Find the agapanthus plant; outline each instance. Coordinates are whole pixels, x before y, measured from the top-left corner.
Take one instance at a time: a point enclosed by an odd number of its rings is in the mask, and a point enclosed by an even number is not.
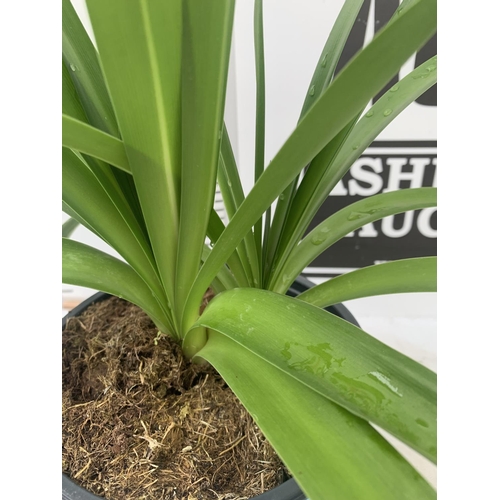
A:
[[[334,243],[368,223],[402,212],[436,206],[435,188],[406,189],[368,197],[336,212],[308,233],[314,215],[335,186],[359,156],[395,117],[436,82],[436,57],[419,66],[367,109],[370,103],[411,56],[436,32],[436,0],[404,0],[391,20],[340,72],[336,70],[341,53],[364,0],[347,0],[335,22],[313,74],[296,128],[269,164],[264,165],[265,125],[265,93],[262,0],[255,0],[256,107],[255,186],[245,197],[223,116],[235,0],[86,0],[98,49],[88,37],[69,0],[63,0],[63,210],[119,252],[123,261],[71,239],[63,238],[63,281],[94,288],[123,298],[143,308],[159,329],[179,342],[187,358],[212,364],[240,399],[310,499],[434,499],[435,492],[370,423],[378,425],[432,461],[436,461],[436,374],[354,326],[321,308],[347,300],[375,295],[436,290],[436,261],[434,257],[406,259],[363,268],[329,280],[294,298],[284,295],[303,269]],[[221,190],[229,221],[225,226],[213,207],[216,184]],[[200,317],[200,302],[209,287],[217,294]]]

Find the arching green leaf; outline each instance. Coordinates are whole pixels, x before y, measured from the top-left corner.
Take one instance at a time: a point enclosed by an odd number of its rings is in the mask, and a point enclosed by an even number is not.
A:
[[[436,375],[425,367],[380,342],[350,323],[324,310],[296,299],[264,290],[246,289],[234,289],[218,295],[209,305],[195,325],[218,331],[290,376],[357,415],[380,426],[431,460],[436,461]]]
[[[245,406],[291,472],[306,495],[315,500],[369,500],[436,499],[436,493],[408,463],[368,423],[332,402],[225,336],[211,331],[209,341],[198,355],[211,362]]]
[[[421,258],[403,259],[367,267],[338,276],[311,288],[298,296],[299,299],[321,308],[349,300],[358,298],[400,293],[437,292],[437,257],[423,257]]]

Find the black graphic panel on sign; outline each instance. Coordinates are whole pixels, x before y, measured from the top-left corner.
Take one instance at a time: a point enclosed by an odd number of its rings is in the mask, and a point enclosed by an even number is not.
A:
[[[401,189],[436,186],[436,141],[394,141],[374,143],[353,165],[349,171],[333,190],[316,215],[309,229],[310,230],[335,212],[365,197]],[[324,275],[338,274],[331,269],[357,268],[397,259],[436,255],[437,217],[436,207],[399,214],[366,225],[336,243],[315,260],[310,267],[330,268]]]
[[[416,55],[415,63],[415,67],[419,66],[429,59],[437,54],[437,35],[434,35],[422,48]],[[437,84],[435,84],[419,97],[416,100],[417,103],[422,105],[429,106],[437,106]]]

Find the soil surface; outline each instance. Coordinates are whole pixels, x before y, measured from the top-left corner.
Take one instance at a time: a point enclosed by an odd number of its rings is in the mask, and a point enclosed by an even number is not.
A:
[[[89,307],[80,317],[70,319],[63,333],[63,433],[63,471],[81,485],[95,494],[113,500],[155,499],[198,500],[242,500],[251,498],[280,484],[287,476],[285,468],[250,416],[218,374],[209,366],[194,365],[184,360],[179,346],[164,335],[160,335],[152,322],[138,307],[116,298],[111,298]]]

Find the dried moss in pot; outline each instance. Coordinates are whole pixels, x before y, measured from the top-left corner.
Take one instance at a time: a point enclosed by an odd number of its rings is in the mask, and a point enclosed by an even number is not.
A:
[[[283,465],[248,413],[217,373],[210,366],[199,366],[186,361],[179,346],[167,336],[158,336],[156,327],[139,308],[116,298],[110,298],[89,307],[81,316],[69,319],[63,334],[63,471],[89,491],[110,499],[242,499],[251,498],[282,483],[287,474]]]

